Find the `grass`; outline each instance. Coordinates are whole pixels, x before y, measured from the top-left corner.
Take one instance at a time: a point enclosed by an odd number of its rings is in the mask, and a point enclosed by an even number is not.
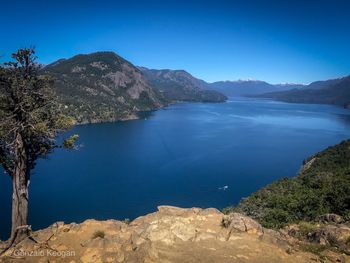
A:
[[[314,232],[318,229],[318,226],[310,222],[301,222],[298,224],[300,232],[299,237],[303,238],[307,238],[309,234],[313,233]]]
[[[323,262],[327,259],[326,258],[323,254],[322,256],[322,252],[326,250],[327,248],[326,246],[312,243],[304,243],[300,245],[300,247],[303,251],[308,252],[309,252],[318,256],[321,262]]]
[[[100,230],[98,230],[94,232],[92,236],[92,239],[101,238],[103,239],[105,236],[105,232]]]

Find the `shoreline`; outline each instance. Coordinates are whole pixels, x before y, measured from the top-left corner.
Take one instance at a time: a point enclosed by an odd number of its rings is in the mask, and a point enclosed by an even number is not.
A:
[[[205,103],[203,104],[212,103],[217,104],[221,103],[225,103],[228,101],[228,97],[225,101],[217,102],[197,101],[179,101],[169,102],[168,104],[160,106],[160,107],[152,109],[141,111],[131,112],[127,115],[125,117],[119,118],[113,118],[101,120],[97,120],[78,122],[77,122],[73,124],[79,126],[82,125],[94,124],[105,123],[122,122],[127,121],[138,120],[142,118],[142,114],[147,113],[145,114],[150,114],[161,109],[164,109],[170,106],[183,103]]]

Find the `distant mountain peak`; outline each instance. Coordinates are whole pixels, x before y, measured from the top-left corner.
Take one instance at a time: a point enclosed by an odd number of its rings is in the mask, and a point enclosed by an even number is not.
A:
[[[240,79],[233,81],[219,81],[211,83],[209,85],[211,89],[221,92],[227,96],[248,96],[267,93],[269,92],[282,91],[294,89],[298,89],[304,86],[300,84],[278,84],[274,85],[260,80],[251,80],[253,79],[247,80]]]
[[[267,82],[259,80],[253,79],[238,79],[237,80],[233,80],[217,81],[212,83],[267,83]]]
[[[254,78],[248,78],[246,79],[238,79],[237,82],[264,82],[259,80],[258,80]]]
[[[283,82],[275,85],[279,85],[283,86],[290,85],[304,85],[304,86],[308,84],[300,83],[287,82]]]

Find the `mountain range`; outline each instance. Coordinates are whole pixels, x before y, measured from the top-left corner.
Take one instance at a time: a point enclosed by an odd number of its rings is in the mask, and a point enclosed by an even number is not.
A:
[[[123,58],[112,52],[97,52],[89,54],[80,54],[68,59],[61,59],[43,67],[42,74],[51,75],[55,80],[54,87],[60,103],[62,111],[67,115],[73,117],[77,123],[90,123],[138,118],[139,112],[154,110],[172,103],[180,101],[203,102],[224,102],[228,98],[219,92],[211,90],[206,90],[206,83],[194,77],[185,71],[181,70],[150,70],[143,67],[137,67]]]
[[[288,102],[297,103],[305,103],[328,104],[332,104],[341,106],[346,108],[350,108],[350,76],[340,78],[314,82],[300,89],[295,89],[287,91],[268,93],[256,96],[266,98]]]
[[[150,69],[143,67],[138,68],[144,73],[144,75],[151,85],[156,88],[163,93],[165,97],[172,101],[182,101],[205,102],[223,102],[228,98],[220,92],[213,90],[209,90],[210,87],[209,84],[202,80],[196,78],[187,72],[183,70],[174,70],[166,69],[160,70]]]
[[[300,89],[305,86],[301,84],[278,84],[276,85],[268,83],[264,81],[254,80],[238,80],[236,81],[222,81],[214,82],[209,84],[209,88],[220,92],[228,96],[248,96],[262,94],[270,92],[284,91],[294,89]]]
[[[65,114],[74,118],[77,123],[91,123],[138,118],[139,113],[156,109],[179,101],[196,102],[210,102],[214,103],[227,101],[227,96],[243,96],[269,98],[289,102],[316,103],[336,104],[350,108],[350,76],[344,78],[313,82],[309,85],[295,84],[272,84],[262,81],[254,80],[221,81],[210,83],[206,82],[193,76],[184,70],[156,69],[149,69],[145,67],[138,67],[113,52],[96,52],[89,54],[80,54],[68,59],[61,59],[42,68],[42,73],[51,76],[55,79],[55,88],[62,110]]]

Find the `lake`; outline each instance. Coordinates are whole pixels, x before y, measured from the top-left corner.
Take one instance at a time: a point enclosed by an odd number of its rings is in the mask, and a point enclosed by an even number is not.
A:
[[[183,207],[215,207],[220,209],[232,204],[278,178],[296,176],[304,159],[314,153],[350,137],[350,111],[338,107],[326,105],[292,104],[265,100],[231,98],[228,102],[220,104],[202,103],[181,103],[151,113],[145,119],[132,121],[87,125],[75,127],[71,133],[78,133],[80,146],[78,151],[68,151],[58,150],[46,160],[40,160],[31,179],[30,192],[30,223],[34,229],[43,228],[56,221],[77,222],[90,218],[101,219],[131,219],[156,210],[158,205],[173,205]],[[0,213],[1,217],[0,238],[6,238],[10,230],[11,200],[11,179],[3,174],[0,178]]]

